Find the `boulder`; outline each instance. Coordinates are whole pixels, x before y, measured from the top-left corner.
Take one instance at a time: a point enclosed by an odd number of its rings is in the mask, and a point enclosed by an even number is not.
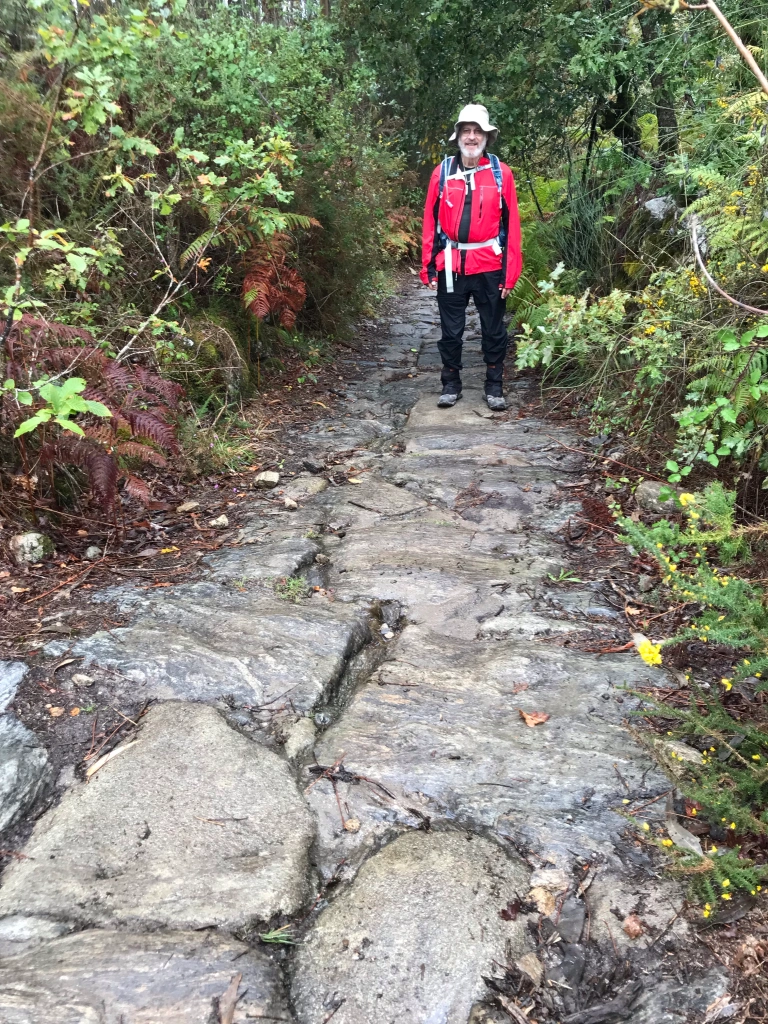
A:
[[[323,1024],[333,1012],[333,1024],[390,1024],[395,1021],[465,1024],[474,1002],[485,993],[484,975],[493,974],[495,963],[505,963],[526,952],[525,921],[521,914],[516,921],[505,921],[499,914],[526,886],[528,873],[522,863],[485,839],[459,832],[441,833],[411,832],[390,844],[364,864],[353,884],[322,913],[297,951],[292,989],[295,1010],[300,1024]]]
[[[44,558],[53,553],[54,549],[53,543],[49,537],[39,532],[28,532],[11,537],[9,543],[10,552],[17,565],[40,563]]]
[[[45,792],[51,777],[47,753],[34,736],[14,715],[7,713],[0,715],[0,833],[16,822],[36,801]]]
[[[19,685],[28,673],[28,667],[21,661],[0,661],[0,712],[5,711],[14,699]]]
[[[678,509],[676,497],[680,490],[658,481],[646,480],[639,484],[634,493],[635,502],[640,509],[658,514],[673,513]],[[671,496],[662,501],[660,497],[662,490],[671,491]]]
[[[136,738],[86,782],[68,788],[59,805],[40,819],[25,849],[25,858],[7,867],[0,892],[0,914],[44,915],[85,925],[125,924],[145,928],[243,928],[281,913],[293,914],[302,906],[308,891],[308,850],[314,834],[311,817],[283,758],[231,729],[218,712],[207,706],[172,702],[151,708]]]

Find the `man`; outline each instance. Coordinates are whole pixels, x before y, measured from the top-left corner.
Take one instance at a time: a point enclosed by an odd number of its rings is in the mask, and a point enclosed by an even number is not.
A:
[[[461,396],[462,343],[468,302],[472,296],[481,321],[483,358],[486,365],[485,398],[493,412],[506,409],[502,386],[504,361],[509,343],[503,318],[506,298],[521,275],[522,263],[520,228],[515,186],[510,168],[485,152],[487,144],[495,142],[499,129],[490,124],[486,107],[472,103],[461,110],[450,141],[457,141],[459,153],[443,161],[432,173],[424,213],[421,281],[436,292],[443,334],[438,346],[442,361],[442,393],[437,406],[453,407]]]

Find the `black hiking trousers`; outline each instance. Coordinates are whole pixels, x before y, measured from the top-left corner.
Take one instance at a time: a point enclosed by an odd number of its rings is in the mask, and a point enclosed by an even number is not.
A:
[[[443,364],[441,378],[443,384],[455,382],[459,377],[462,366],[462,349],[466,318],[466,310],[470,297],[474,299],[481,323],[483,359],[486,365],[486,384],[502,385],[503,367],[508,348],[508,333],[503,320],[506,304],[501,298],[502,270],[468,275],[454,274],[454,293],[447,293],[444,271],[439,272],[437,298],[441,322],[442,335],[438,348]]]

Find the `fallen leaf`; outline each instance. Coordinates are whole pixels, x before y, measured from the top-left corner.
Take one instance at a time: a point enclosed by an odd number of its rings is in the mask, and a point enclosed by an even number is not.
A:
[[[631,914],[623,921],[623,931],[632,939],[637,938],[643,934],[643,927],[639,917],[635,914]]]
[[[499,916],[506,921],[515,921],[521,908],[521,901],[516,899],[511,901],[499,912]]]
[[[73,707],[70,711],[70,715],[71,717],[75,717],[79,715],[81,710],[79,707]]]
[[[77,530],[76,532],[78,536],[84,537],[89,535],[87,530]]]
[[[49,709],[49,713],[51,717],[61,717],[65,712],[65,708],[61,707],[54,706]]]
[[[28,592],[32,588],[24,588],[12,586],[11,588],[11,592],[17,594]]]
[[[171,546],[160,549],[160,554],[165,554],[179,551],[180,549],[176,546]]]
[[[538,725],[543,724],[549,720],[550,715],[546,713],[537,711],[529,713],[525,712],[520,708],[518,713],[527,726],[532,728]]]
[[[150,546],[143,549],[137,553],[137,557],[146,558],[150,558],[155,556],[159,553],[159,549]]]
[[[190,512],[200,507],[200,503],[197,501],[188,501],[177,506],[176,511],[178,513],[185,513]]]
[[[359,478],[355,477],[348,477],[348,482],[351,484],[361,484],[362,482],[363,481]]]
[[[344,827],[346,831],[354,833],[359,831],[361,826],[360,821],[354,818],[350,818],[345,821]]]
[[[320,406],[326,409],[329,407],[322,402],[320,401],[313,401],[311,404]]]
[[[533,983],[536,988],[540,987],[544,973],[542,965],[535,953],[529,952],[516,961],[516,965],[520,971],[524,973]]]

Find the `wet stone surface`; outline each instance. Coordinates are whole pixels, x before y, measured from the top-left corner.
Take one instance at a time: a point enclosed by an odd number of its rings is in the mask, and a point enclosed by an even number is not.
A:
[[[67,644],[49,644],[47,655],[80,659],[57,676],[63,686],[74,671],[91,677],[89,696],[143,716],[88,783],[70,768],[58,805],[45,808],[46,754],[10,713],[0,717],[0,728],[19,741],[5,756],[3,800],[24,755],[37,766],[16,793],[10,816],[41,813],[0,885],[0,1020],[15,1024],[217,1024],[230,986],[238,992],[232,1020],[271,1019],[306,1024],[496,1024],[510,1018],[485,979],[502,979],[510,964],[537,990],[537,1019],[558,1020],[596,1001],[586,978],[610,978],[619,962],[635,984],[621,1017],[633,1024],[679,1024],[702,1015],[728,984],[723,973],[690,965],[681,891],[626,832],[619,810],[627,793],[651,802],[670,785],[624,727],[633,702],[626,689],[648,682],[648,671],[635,656],[579,653],[551,642],[613,612],[599,586],[551,586],[569,560],[561,532],[581,507],[569,487],[584,471],[574,432],[526,414],[527,384],[508,386],[509,413],[494,416],[483,403],[478,319],[469,309],[463,400],[450,410],[436,409],[438,353],[435,296],[409,283],[399,298],[397,315],[378,324],[379,351],[349,359],[364,377],[343,391],[337,416],[286,433],[285,443],[300,452],[305,474],[269,482],[243,528],[203,561],[200,580],[155,592],[124,586],[95,596],[113,603],[126,625]],[[21,680],[18,665],[0,665],[0,698],[8,704]],[[644,937],[633,941],[620,926],[630,913],[641,916]],[[663,821],[663,801],[647,810],[649,819]],[[287,951],[273,942],[297,938]]]

